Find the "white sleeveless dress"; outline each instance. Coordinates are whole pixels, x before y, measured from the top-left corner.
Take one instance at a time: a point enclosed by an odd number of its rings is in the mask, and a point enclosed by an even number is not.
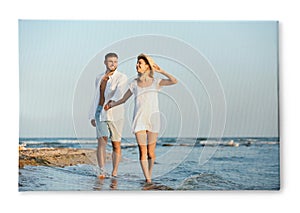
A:
[[[154,77],[153,82],[150,86],[146,87],[139,87],[135,78],[129,85],[130,90],[133,94],[135,98],[135,104],[133,116],[132,129],[133,133],[135,133],[142,130],[146,130],[151,132],[158,133],[160,129],[160,115],[158,101],[158,92],[160,89],[159,82],[160,84],[161,79],[155,79]]]

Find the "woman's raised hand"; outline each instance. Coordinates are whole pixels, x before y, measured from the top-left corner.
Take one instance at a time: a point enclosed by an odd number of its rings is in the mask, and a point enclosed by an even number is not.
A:
[[[163,73],[164,71],[164,70],[160,68],[157,64],[153,64],[154,71],[159,73]]]

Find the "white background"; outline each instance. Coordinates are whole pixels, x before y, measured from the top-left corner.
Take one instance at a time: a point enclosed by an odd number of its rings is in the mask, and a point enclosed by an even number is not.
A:
[[[246,1],[230,0],[224,1],[208,0],[204,2],[187,0],[181,2],[155,0],[149,1],[87,1],[69,1],[54,0],[50,1],[26,0],[20,1],[12,0],[0,2],[1,27],[0,38],[0,59],[1,123],[0,132],[1,136],[0,173],[1,212],[85,212],[102,212],[106,211],[119,212],[129,211],[134,212],[209,212],[283,212],[292,209],[296,212],[300,210],[298,202],[300,186],[299,165],[299,108],[299,59],[300,40],[299,25],[299,8],[296,4],[297,1],[264,1],[258,0]],[[165,20],[280,20],[280,112],[281,142],[281,190],[277,192],[235,192],[146,192],[50,192],[18,193],[18,150],[17,152],[19,119],[18,44],[18,19],[69,19],[118,20],[122,19],[131,20],[150,19]]]

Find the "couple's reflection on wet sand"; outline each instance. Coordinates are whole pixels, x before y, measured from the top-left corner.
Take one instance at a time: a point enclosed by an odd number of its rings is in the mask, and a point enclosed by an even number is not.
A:
[[[111,178],[111,182],[110,187],[112,190],[116,190],[118,185],[118,181],[117,178]]]
[[[118,190],[118,178],[114,177],[110,178],[101,179],[97,178],[95,184],[93,188],[93,190],[98,191],[117,190]],[[145,191],[150,190],[158,191],[163,190],[165,191],[174,190],[174,189],[165,185],[158,183],[152,183],[138,182],[136,183],[140,186],[140,190],[141,190]]]
[[[107,181],[110,181],[109,189],[114,190],[116,190],[118,185],[118,181],[117,178],[101,179],[97,178],[95,185],[93,188],[95,190],[108,190],[108,189],[105,184],[109,182]]]

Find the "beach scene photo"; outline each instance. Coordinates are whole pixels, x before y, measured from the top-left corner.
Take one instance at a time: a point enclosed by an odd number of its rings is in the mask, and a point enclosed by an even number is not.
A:
[[[19,20],[19,86],[20,96],[19,119],[19,176],[18,180],[19,192],[42,191],[230,191],[243,190],[276,191],[280,190],[280,157],[279,98],[278,21],[113,21]]]

